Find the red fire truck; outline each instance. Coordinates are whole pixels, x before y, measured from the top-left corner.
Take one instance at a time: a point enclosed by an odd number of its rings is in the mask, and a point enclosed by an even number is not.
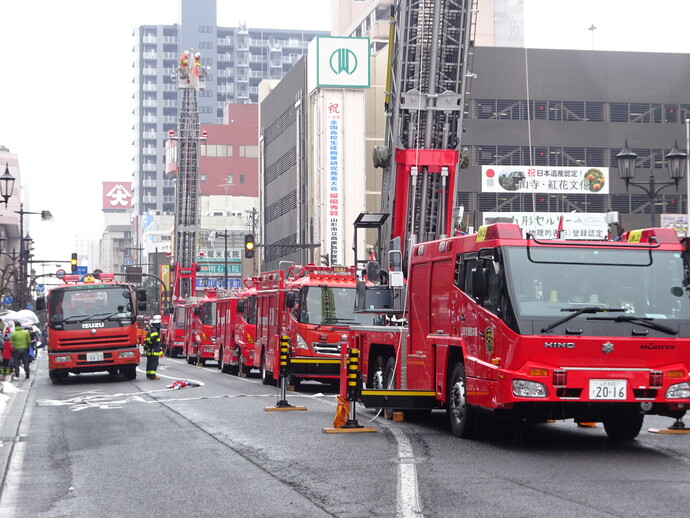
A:
[[[218,368],[224,373],[241,374],[247,375],[255,365],[254,347],[256,335],[256,312],[257,302],[256,289],[252,286],[252,279],[244,279],[245,289],[217,298],[217,315],[216,334],[218,346],[217,353]]]
[[[288,269],[262,273],[254,281],[257,300],[257,334],[254,364],[260,368],[263,384],[271,384],[278,379],[278,362],[280,336],[284,333],[290,340],[290,384],[297,386],[303,380],[310,379],[337,384],[340,373],[340,353],[344,335],[349,325],[371,321],[371,316],[354,314],[354,308],[356,281],[353,267],[328,267],[311,265],[303,266],[292,265]]]
[[[146,309],[146,292],[142,289],[135,290],[129,283],[115,281],[113,274],[100,273],[98,279],[88,274],[81,282],[78,275],[66,275],[63,280],[65,284],[51,288],[46,298],[37,299],[37,310],[47,309],[49,367],[49,375],[53,383],[60,383],[71,373],[82,373],[106,371],[113,375],[120,373],[127,379],[135,379],[140,356],[137,340],[137,313]]]
[[[189,364],[199,363],[205,366],[206,360],[213,360],[217,349],[215,330],[216,324],[216,300],[217,292],[215,288],[207,288],[205,292],[205,296],[200,298],[194,297],[189,297],[186,302],[185,307],[184,336],[184,352]]]
[[[164,310],[168,315],[168,323],[165,335],[165,345],[166,343],[165,355],[175,358],[184,352],[184,340],[185,332],[184,330],[186,309],[184,304],[176,303],[171,308]]]
[[[672,229],[656,228],[627,232],[620,241],[540,241],[533,238],[524,239],[517,224],[498,223],[480,228],[479,232],[415,245],[412,249],[407,288],[407,327],[352,327],[353,344],[360,352],[366,388],[362,390],[362,401],[369,407],[430,409],[446,408],[453,433],[467,438],[477,433],[479,410],[493,411],[494,415],[525,420],[570,419],[603,423],[609,438],[629,441],[639,433],[645,413],[681,418],[690,404],[690,247],[688,238],[681,243]],[[369,288],[364,288],[359,306],[365,306]]]

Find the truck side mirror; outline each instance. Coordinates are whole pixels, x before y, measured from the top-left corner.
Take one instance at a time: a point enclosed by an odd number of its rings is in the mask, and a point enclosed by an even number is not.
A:
[[[45,297],[41,296],[36,298],[36,301],[35,306],[38,311],[43,311],[45,308]]]
[[[488,294],[488,269],[486,268],[477,267],[472,270],[472,296],[477,297],[486,297]]]
[[[236,310],[236,314],[240,314],[244,313],[245,307],[245,303],[244,299],[240,299],[237,301]]]
[[[296,294],[293,292],[287,292],[285,296],[285,306],[288,308],[292,308],[295,306],[296,300]]]
[[[147,310],[147,305],[145,301],[139,301],[137,305],[138,311],[142,312]]]
[[[142,288],[138,288],[136,291],[136,295],[137,301],[144,302],[147,300],[146,290]]]
[[[200,316],[202,313],[202,307],[200,306],[195,306],[193,309],[193,314],[196,316]]]

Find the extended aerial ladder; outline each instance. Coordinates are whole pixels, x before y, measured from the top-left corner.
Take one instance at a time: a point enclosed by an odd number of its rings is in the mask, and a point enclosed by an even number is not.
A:
[[[387,251],[402,250],[403,272],[407,264],[406,258],[414,244],[445,237],[452,233],[458,170],[467,166],[467,152],[461,149],[463,118],[469,86],[474,31],[476,22],[476,0],[398,0],[392,9],[392,25],[389,46],[389,71],[385,105],[387,121],[385,145],[374,150],[374,165],[383,168],[381,212],[390,216],[382,223],[381,264],[388,266]]]
[[[180,59],[178,71],[178,88],[181,92],[181,102],[178,122],[177,149],[177,162],[176,207],[174,224],[173,259],[174,263],[173,274],[173,301],[182,300],[194,295],[197,266],[195,262],[199,221],[199,180],[200,132],[199,113],[197,99],[197,92],[205,87],[206,70],[201,66],[199,53],[193,54],[186,50]]]

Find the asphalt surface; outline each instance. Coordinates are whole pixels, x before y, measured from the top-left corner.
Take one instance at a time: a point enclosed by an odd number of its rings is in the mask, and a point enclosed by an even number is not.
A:
[[[270,412],[280,397],[277,388],[262,385],[257,377],[243,378],[222,374],[211,363],[205,368],[186,364],[185,360],[164,358],[159,370],[162,380],[148,381],[141,371],[135,381],[115,380],[106,375],[71,376],[66,384],[52,385],[47,375],[45,358],[40,358],[33,379],[11,382],[19,388],[0,418],[0,467],[4,476],[0,501],[0,516],[238,516],[439,517],[548,516],[639,517],[652,515],[683,516],[690,489],[690,435],[651,434],[650,428],[666,429],[673,420],[648,416],[639,439],[623,446],[610,443],[601,425],[583,429],[568,421],[503,430],[488,427],[482,439],[467,441],[452,436],[440,411],[421,421],[400,423],[377,418],[371,411],[359,410],[360,422],[374,428],[376,433],[326,435],[335,413],[334,396],[325,385],[304,382],[299,393],[287,392],[290,404],[307,406],[308,411]],[[200,385],[173,390],[167,387],[177,380]]]

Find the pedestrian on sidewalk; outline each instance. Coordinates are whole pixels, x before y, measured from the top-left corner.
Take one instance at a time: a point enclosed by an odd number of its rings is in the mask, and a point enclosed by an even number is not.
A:
[[[13,365],[15,374],[15,378],[19,376],[19,367],[21,362],[23,365],[26,379],[29,379],[30,375],[30,363],[29,348],[31,344],[31,338],[28,332],[24,329],[22,327],[20,322],[15,322],[15,328],[10,337],[10,342],[13,349]]]
[[[160,379],[157,375],[157,369],[160,357],[163,356],[163,352],[160,341],[161,315],[156,315],[151,318],[150,328],[144,343],[144,350],[147,357],[146,374],[147,378],[153,380]]]
[[[12,373],[11,363],[13,352],[12,346],[10,340],[10,328],[6,328],[2,336],[3,345],[2,350],[2,365],[0,369],[0,374],[8,375]]]

